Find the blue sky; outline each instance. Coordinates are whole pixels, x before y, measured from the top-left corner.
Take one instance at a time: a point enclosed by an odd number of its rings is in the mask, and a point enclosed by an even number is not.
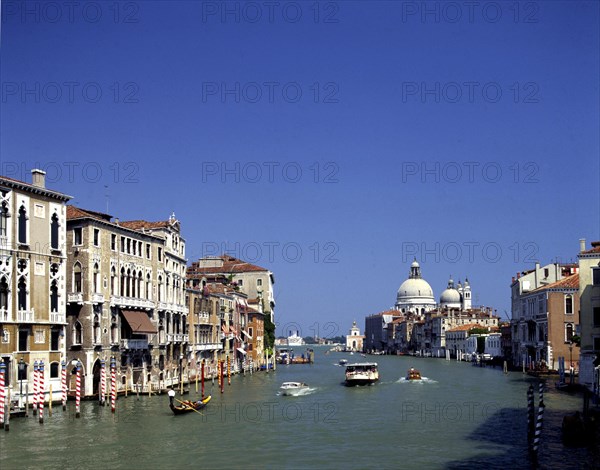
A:
[[[345,333],[354,320],[390,307],[415,255],[437,298],[451,275],[457,280],[469,276],[476,303],[510,312],[510,279],[515,273],[541,262],[576,260],[579,239],[600,240],[599,97],[599,3],[574,1],[514,2],[410,2],[391,1],[281,2],[276,7],[264,2],[81,2],[73,8],[66,2],[10,2],[2,2],[1,67],[2,92],[0,174],[29,181],[32,165],[47,169],[48,186],[74,196],[77,206],[108,212],[121,219],[165,220],[173,211],[182,223],[189,261],[226,249],[275,272],[278,334],[299,325],[302,335]]]

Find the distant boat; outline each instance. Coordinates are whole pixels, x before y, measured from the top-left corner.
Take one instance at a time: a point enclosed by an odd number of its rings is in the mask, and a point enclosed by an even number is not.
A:
[[[410,368],[407,373],[406,380],[420,380],[422,379],[421,375],[419,371],[413,368]]]
[[[378,366],[377,363],[355,363],[346,365],[345,380],[345,385],[349,386],[373,384],[379,380]]]
[[[294,334],[290,336],[288,336],[287,341],[288,346],[300,346],[305,345],[305,343],[302,337],[298,336],[297,332],[294,332]]]
[[[344,366],[345,365],[346,365],[348,361],[346,360],[348,359],[340,359],[339,364],[340,365]]]
[[[281,395],[288,396],[296,396],[306,392],[310,388],[306,383],[298,382],[283,382],[280,388]]]
[[[198,411],[204,408],[208,403],[211,399],[210,395],[200,400],[195,402],[193,402],[188,400],[180,401],[181,405],[176,407],[171,399],[170,403],[170,408],[175,415],[185,414],[185,413]]]

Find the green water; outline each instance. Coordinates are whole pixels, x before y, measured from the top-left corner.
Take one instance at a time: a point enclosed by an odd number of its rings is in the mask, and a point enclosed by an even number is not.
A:
[[[216,384],[206,383],[206,391],[214,397],[203,413],[174,416],[169,409],[167,396],[118,398],[116,414],[94,402],[82,402],[81,419],[75,419],[72,402],[65,413],[58,406],[41,426],[34,417],[12,419],[9,432],[0,431],[0,468],[80,468],[84,469],[157,468],[383,468],[448,469],[459,468],[530,468],[526,445],[526,390],[536,380],[518,373],[503,374],[500,370],[474,367],[468,364],[436,359],[389,356],[350,356],[344,353],[325,354],[326,348],[316,348],[316,364],[281,366],[274,372],[234,377],[221,395]],[[547,408],[544,443],[540,462],[548,468],[587,468],[584,464],[591,461],[586,449],[565,449],[560,442],[560,421],[565,410],[577,409],[581,403],[579,398],[557,393],[549,387],[544,397]],[[375,385],[364,387],[343,387],[344,368],[336,365],[341,358],[357,361],[378,361],[381,381]],[[312,386],[309,394],[297,397],[278,396],[278,389],[283,381],[302,381]],[[411,366],[418,368],[426,379],[419,383],[403,381],[402,377]],[[190,398],[196,396],[193,383]]]

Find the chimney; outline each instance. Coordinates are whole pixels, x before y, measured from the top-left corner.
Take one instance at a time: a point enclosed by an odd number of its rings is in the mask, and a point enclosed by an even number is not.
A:
[[[45,188],[45,178],[46,172],[40,169],[33,169],[31,170],[32,176],[32,182],[33,186],[35,186],[39,188]]]
[[[114,221],[115,224],[118,225],[119,225],[119,218],[115,218]]]
[[[583,238],[579,240],[580,246],[580,252],[584,252],[586,248],[586,240],[587,239]]]

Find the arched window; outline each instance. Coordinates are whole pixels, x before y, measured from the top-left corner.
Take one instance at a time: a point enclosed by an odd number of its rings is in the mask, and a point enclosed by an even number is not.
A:
[[[0,206],[0,237],[4,237],[8,236],[8,209],[7,205],[4,201]]]
[[[146,299],[151,300],[151,277],[149,273],[148,273],[146,277]]]
[[[83,336],[82,326],[80,322],[76,321],[73,326],[73,344],[76,345],[80,345],[82,344]]]
[[[111,343],[116,344],[118,341],[118,326],[116,322],[116,318],[114,317],[113,316],[113,321],[111,325]]]
[[[120,275],[120,294],[121,296],[125,296],[125,290],[126,282],[125,269],[123,268],[121,268]]]
[[[98,344],[101,343],[101,328],[99,316],[100,315],[96,314],[94,316],[94,331],[93,329],[94,335],[94,344]]]
[[[52,215],[50,227],[51,237],[51,248],[56,249],[60,248],[59,247],[59,226],[58,217],[56,213]]]
[[[1,277],[3,278],[0,278],[0,309],[8,310],[8,284],[5,277]]]
[[[573,314],[573,296],[569,294],[565,296],[565,314]]]
[[[138,273],[137,283],[137,287],[138,297],[141,298],[143,297],[143,287],[142,289],[143,283],[143,275],[141,269]]]
[[[59,376],[59,364],[58,362],[54,362],[50,364],[50,378],[58,378]]]
[[[27,242],[27,215],[25,207],[21,206],[19,210],[18,221],[18,239],[19,243],[26,244]]]
[[[567,323],[566,326],[566,340],[567,342],[572,341],[572,338],[574,334],[574,330],[573,325],[572,323]]]
[[[126,296],[129,297],[130,295],[135,298],[135,289],[133,286],[133,291],[132,293],[131,276],[131,270],[129,269],[127,270],[126,281]]]
[[[27,310],[27,294],[26,283],[25,278],[21,277],[19,280],[18,285],[18,310],[24,311]]]
[[[111,269],[110,291],[111,296],[112,295],[116,295],[115,294],[116,285],[115,287],[116,280],[116,271],[114,265]]]
[[[51,282],[50,289],[50,308],[51,312],[58,312],[58,290],[57,281],[55,280]]]
[[[95,263],[93,269],[93,291],[94,293],[98,293],[100,289],[98,284],[99,278],[99,267],[97,263]]]
[[[82,292],[82,269],[80,263],[76,262],[74,266],[73,271],[73,292],[79,293]]]
[[[162,276],[158,276],[158,283],[157,300],[161,303],[163,298],[162,293],[163,285],[162,280]]]

